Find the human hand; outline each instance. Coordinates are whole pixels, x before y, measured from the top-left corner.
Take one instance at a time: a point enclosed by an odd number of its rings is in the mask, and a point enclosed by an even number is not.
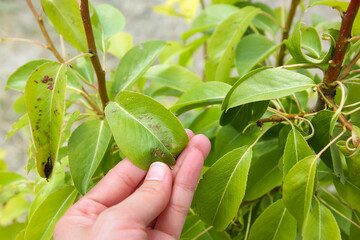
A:
[[[154,239],[158,240],[173,239],[179,239],[189,209],[191,204],[194,192],[200,176],[204,161],[210,150],[210,141],[203,135],[194,135],[191,131],[187,131],[190,140],[188,145],[177,159],[173,170],[163,163],[157,162],[152,164],[148,172],[138,168],[127,159],[123,160],[112,169],[104,178],[76,203],[71,207],[67,211],[57,224],[54,231],[54,240],[89,239]]]

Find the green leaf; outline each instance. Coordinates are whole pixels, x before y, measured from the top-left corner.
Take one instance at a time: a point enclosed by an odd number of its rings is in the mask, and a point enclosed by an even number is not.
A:
[[[183,127],[178,119],[174,115],[158,102],[144,95],[137,93],[127,91],[123,91],[118,94],[116,101],[109,103],[105,110],[105,114],[116,142],[121,152],[131,160],[134,164],[143,169],[148,169],[151,164],[156,161],[161,161],[171,166],[175,163],[175,157],[184,149],[188,142],[188,137]]]
[[[106,41],[113,36],[119,32],[124,28],[125,24],[125,19],[122,13],[117,9],[111,5],[107,4],[102,4],[95,7],[95,10],[99,19],[101,26],[104,39]]]
[[[241,9],[231,15],[217,26],[212,36],[210,37],[207,48],[208,54],[208,59],[205,64],[205,69],[206,79],[209,81],[215,81],[227,82],[228,77],[230,73],[231,67],[234,59],[236,46],[240,40],[253,19],[261,10],[250,6]]]
[[[330,127],[330,123],[334,112],[326,110],[317,113],[313,119],[312,118],[311,122],[315,130],[314,135],[309,140],[310,145],[314,149],[316,153],[320,152],[330,141],[330,135],[329,131]],[[321,159],[326,165],[332,169],[333,167],[331,154],[330,149],[326,149],[321,155]]]
[[[298,63],[323,64],[327,64],[330,59],[331,59],[335,44],[335,39],[331,35],[327,34],[330,39],[330,48],[326,54],[322,54],[321,49],[322,51],[321,41],[319,36],[315,28],[311,27],[307,27],[302,26],[301,18],[295,25],[293,33],[289,37],[286,43],[287,48],[294,59]],[[302,49],[307,50],[308,54],[303,53]]]
[[[203,11],[196,18],[190,28],[190,30],[182,34],[182,38],[184,42],[185,41],[191,36],[196,33],[206,31],[204,32],[208,32],[207,30],[211,29],[215,27],[221,22],[235,12],[239,10],[237,7],[225,4],[215,4],[217,5],[212,5],[208,7]]]
[[[206,82],[206,83],[198,85],[183,94],[176,103],[175,105],[170,108],[170,110],[178,115],[182,113],[198,107],[217,104],[220,104],[223,100],[227,92],[230,90],[231,86],[225,83],[219,82]]]
[[[75,186],[83,196],[87,192],[90,180],[100,163],[100,162],[104,155],[110,141],[112,135],[109,127],[106,121],[96,120],[92,120],[83,123],[73,132],[69,140],[68,145],[69,165],[72,178]]]
[[[238,106],[234,108],[229,109],[227,112],[223,110],[220,120],[220,124],[222,125],[226,125],[230,123],[239,131],[243,131],[248,125],[255,122],[261,118],[264,114],[266,111],[269,104],[269,101],[260,101],[258,102],[248,103],[244,105]]]
[[[269,152],[264,154],[257,158],[252,160],[252,161],[248,177],[247,190],[246,188],[245,201],[250,201],[258,198],[271,191],[272,189],[281,184],[282,178],[282,174],[279,167],[279,163],[281,156],[282,152],[279,148],[275,148]],[[256,153],[255,149],[253,153]]]
[[[19,118],[19,120],[12,125],[12,129],[8,132],[5,142],[6,141],[14,134],[23,128],[27,126],[29,122],[28,119],[28,115],[27,113],[25,114]]]
[[[229,125],[222,127],[217,134],[215,141],[215,146],[214,146],[217,159],[221,157],[227,153],[237,148],[241,147],[245,145],[249,145],[253,143],[259,135],[261,133],[258,127],[253,128],[249,128],[248,130],[243,133],[236,130],[233,126]]]
[[[189,128],[190,129],[196,134],[205,134],[206,136],[206,132],[214,128],[215,127],[219,126],[219,119],[221,114],[220,107],[221,106],[215,106],[204,109],[204,111],[199,114],[190,125]]]
[[[304,227],[303,240],[341,240],[340,230],[336,221],[330,210],[320,203],[317,200],[315,205],[312,209],[306,222]]]
[[[83,25],[81,17],[80,12],[79,6],[76,1],[72,0],[41,0],[42,6],[49,20],[57,33],[63,36],[63,38],[80,51],[83,52],[87,52],[87,42]]]
[[[313,155],[313,153],[306,141],[305,139],[299,131],[295,129],[292,129],[289,133],[287,139],[284,151],[283,160],[283,177],[285,178],[287,174],[294,165],[302,159],[310,155]]]
[[[228,153],[215,162],[206,172],[200,181],[195,194],[194,201],[195,209],[203,221],[208,224],[213,226],[217,230],[224,230],[235,216],[243,198],[245,191],[248,172],[252,155],[252,150],[248,146],[244,146]]]
[[[25,88],[25,98],[31,127],[32,135],[36,150],[36,159],[37,169],[40,176],[48,178],[50,177],[55,161],[56,161],[60,145],[60,139],[62,128],[65,100],[66,76],[66,66],[55,62],[51,62],[42,65],[30,75]]]
[[[109,47],[108,52],[112,54],[120,59],[125,55],[128,50],[130,50],[133,45],[133,39],[131,35],[127,33],[120,32],[120,33],[115,34],[114,36],[109,39]]]
[[[315,86],[314,82],[309,78],[301,74],[287,70],[283,69],[275,68],[270,69],[266,69],[262,71],[258,72],[247,78],[239,84],[235,84],[232,90],[229,91],[229,98],[227,106],[227,109],[245,104],[247,103],[277,98],[284,97],[296,92],[302,91]]]
[[[283,200],[286,207],[293,216],[297,219],[299,223],[302,227],[305,220],[306,220],[310,210],[311,202],[313,195],[315,180],[316,168],[317,170],[316,160],[315,156],[308,156],[297,163],[290,170],[284,180],[283,189]]]
[[[6,226],[0,226],[0,237],[1,235],[2,239],[11,240],[17,239],[16,237],[18,233],[20,233],[25,226],[25,224],[23,223],[15,222],[11,224]]]
[[[176,65],[164,64],[156,65],[150,68],[144,75],[144,77],[150,79],[150,80],[159,82],[168,87],[173,88],[177,90],[185,92],[190,89],[202,83],[202,81],[197,75],[193,73],[189,70],[183,67]]]
[[[13,73],[11,75],[8,79],[5,87],[5,91],[9,89],[17,90],[23,92],[25,89],[26,82],[32,72],[39,66],[45,63],[50,62],[50,60],[42,59],[38,60],[35,60],[28,62],[20,67]]]
[[[17,195],[16,195],[6,202],[5,206],[1,210],[0,220],[0,224],[3,226],[19,218],[27,212],[30,206],[30,203],[26,200],[24,195],[23,194],[19,194]]]
[[[23,176],[19,174],[12,172],[4,171],[0,171],[0,186],[1,188],[8,185],[14,184],[20,182],[26,181],[26,178]]]
[[[248,35],[241,39],[236,49],[235,60],[236,67],[239,75],[241,77],[253,68],[259,63],[264,60],[278,48],[279,46],[265,36],[257,34]]]
[[[200,219],[197,215],[188,215],[186,219],[181,235],[180,239],[192,239],[205,230],[205,224]]]
[[[250,230],[249,236],[249,240],[273,239],[280,240],[285,240],[296,239],[297,227],[296,219],[291,215],[285,207],[282,200],[278,200],[263,211],[259,217],[255,221],[252,226]]]
[[[116,70],[114,80],[114,91],[115,95],[120,91],[129,89],[146,71],[153,63],[160,53],[163,50],[167,43],[164,41],[159,40],[155,41],[150,41],[142,43],[140,46],[136,46],[129,50],[122,59],[119,65]]]
[[[77,195],[77,191],[72,186],[68,186],[58,190],[51,194],[44,200],[31,217],[27,226],[25,234],[25,240],[31,240],[35,239],[42,240],[51,239],[55,226],[57,222],[66,211],[73,203]]]
[[[360,211],[360,201],[359,203],[360,195],[360,187],[355,185],[351,181],[347,180],[346,180],[344,184],[341,183],[338,178],[334,177],[333,180],[333,182],[340,197],[344,199],[352,208],[358,211]]]

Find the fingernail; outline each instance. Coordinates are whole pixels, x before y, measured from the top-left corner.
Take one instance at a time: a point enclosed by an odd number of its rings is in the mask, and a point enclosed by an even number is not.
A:
[[[163,181],[165,177],[166,172],[168,167],[167,165],[161,162],[156,162],[152,163],[148,172],[146,176],[145,180],[150,180]]]

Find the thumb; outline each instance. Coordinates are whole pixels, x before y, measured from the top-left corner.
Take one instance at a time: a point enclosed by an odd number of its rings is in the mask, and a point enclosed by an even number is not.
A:
[[[144,227],[145,227],[158,216],[166,207],[170,198],[172,186],[172,175],[171,171],[167,165],[161,162],[154,162],[150,167],[143,184],[131,195],[113,208],[114,213],[118,216],[124,216],[124,223],[129,224],[139,224]]]

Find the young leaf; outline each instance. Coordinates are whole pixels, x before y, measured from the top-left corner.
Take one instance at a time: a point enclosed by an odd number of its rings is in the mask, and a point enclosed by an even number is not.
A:
[[[161,83],[166,86],[184,92],[202,83],[201,79],[197,75],[193,73],[189,70],[183,67],[176,65],[164,64],[156,65],[150,68],[144,75],[144,77],[157,82]]]
[[[254,67],[260,62],[267,58],[271,54],[280,46],[276,45],[273,41],[262,35],[256,34],[252,34],[248,35],[241,39],[236,49],[235,60],[236,67],[239,75],[241,77]]]
[[[221,114],[220,107],[221,106],[215,106],[204,109],[204,111],[199,114],[190,125],[189,128],[190,129],[196,134],[204,134],[215,127],[219,126],[219,118]]]
[[[249,240],[256,240],[265,239],[287,240],[296,239],[297,228],[297,224],[295,219],[288,211],[285,207],[282,200],[278,200],[263,211],[260,216],[256,219],[251,228],[249,235]]]
[[[230,90],[231,86],[225,83],[219,82],[206,82],[206,83],[198,85],[183,94],[176,103],[175,105],[170,108],[171,111],[179,115],[182,113],[198,107],[217,104],[220,104],[223,100],[227,92]]]
[[[128,33],[121,32],[114,35],[114,36],[109,39],[109,45],[108,52],[117,57],[120,59],[125,55],[127,51],[128,51],[132,48],[133,44],[133,40],[132,36]]]
[[[88,189],[89,182],[104,155],[110,141],[112,135],[109,127],[106,121],[96,120],[91,120],[83,123],[73,132],[69,140],[68,145],[69,165],[72,178],[75,186],[82,195],[85,195]]]
[[[20,116],[19,120],[12,125],[12,128],[8,133],[6,137],[6,138],[5,142],[6,141],[14,134],[23,128],[27,126],[29,122],[28,119],[28,115],[27,113],[25,114],[21,117]]]
[[[194,201],[195,209],[203,221],[208,224],[213,226],[217,230],[224,230],[235,216],[243,198],[245,191],[248,172],[252,155],[252,150],[248,146],[244,146],[228,153],[215,162],[206,172],[200,181],[195,194]]]
[[[70,0],[41,0],[42,6],[48,18],[58,34],[62,35],[65,40],[67,41],[80,51],[83,52],[87,52],[87,44],[85,32],[82,21],[80,13],[79,6],[76,1]]]
[[[57,158],[58,152],[60,145],[60,140],[62,129],[63,118],[65,102],[66,75],[66,66],[55,62],[51,62],[42,65],[30,75],[25,88],[25,98],[31,127],[32,135],[36,150],[36,159],[37,169],[40,176],[48,178],[50,177],[54,164]]]
[[[315,205],[312,209],[306,222],[304,227],[303,240],[341,240],[340,230],[336,221],[331,211],[319,202],[317,200]]]
[[[292,129],[289,133],[287,139],[284,151],[283,160],[283,177],[285,178],[287,174],[294,165],[302,159],[310,155],[313,155],[313,153],[306,141],[302,135],[298,130],[294,129]]]
[[[317,168],[315,156],[308,156],[297,163],[290,170],[284,180],[283,189],[283,200],[286,207],[289,211],[297,220],[302,227],[305,220],[306,220],[309,212],[313,195],[315,180],[316,168]]]
[[[158,40],[156,41],[150,41],[142,43],[140,46],[136,46],[129,50],[122,59],[119,65],[116,70],[114,80],[114,91],[115,95],[120,91],[129,89],[146,71],[153,63],[163,49],[166,45],[165,41]]]
[[[306,28],[302,26],[301,18],[295,25],[293,33],[291,34],[286,42],[286,45],[290,53],[294,59],[298,63],[323,64],[327,64],[330,59],[331,59],[335,44],[334,38],[329,34],[330,42],[330,48],[326,54],[326,55],[321,54],[321,48],[322,50],[321,42],[320,38],[315,28],[310,27]],[[308,55],[305,55],[302,50],[302,48],[308,51]]]
[[[44,200],[31,217],[27,226],[25,234],[25,240],[31,240],[35,239],[44,240],[51,239],[55,225],[60,218],[73,203],[77,195],[77,191],[72,186],[68,186],[58,190],[51,194]]]
[[[231,15],[217,26],[217,27],[210,39],[207,47],[208,55],[208,59],[205,64],[205,69],[206,79],[209,81],[215,81],[227,82],[227,78],[228,78],[235,54],[235,50],[236,46],[240,40],[253,19],[261,10],[250,6],[241,9]]]
[[[17,90],[23,92],[25,89],[26,82],[32,72],[39,66],[45,63],[50,62],[50,60],[42,59],[38,60],[34,60],[29,62],[21,66],[13,73],[11,75],[8,79],[5,87],[5,91],[9,89]]]
[[[141,94],[127,91],[124,91],[119,93],[114,102],[109,103],[105,110],[105,114],[116,142],[122,153],[130,159],[134,164],[143,169],[148,169],[151,164],[156,161],[161,161],[171,166],[175,163],[175,158],[184,148],[188,142],[188,137],[183,127],[177,118],[163,106],[159,103],[151,98]]]
[[[298,73],[283,69],[275,68],[270,69],[266,69],[262,71],[258,72],[247,78],[239,84],[234,85],[232,90],[229,91],[229,95],[230,94],[227,106],[227,109],[245,104],[247,103],[277,98],[284,97],[296,92],[302,91],[315,86],[314,82],[310,78]]]

